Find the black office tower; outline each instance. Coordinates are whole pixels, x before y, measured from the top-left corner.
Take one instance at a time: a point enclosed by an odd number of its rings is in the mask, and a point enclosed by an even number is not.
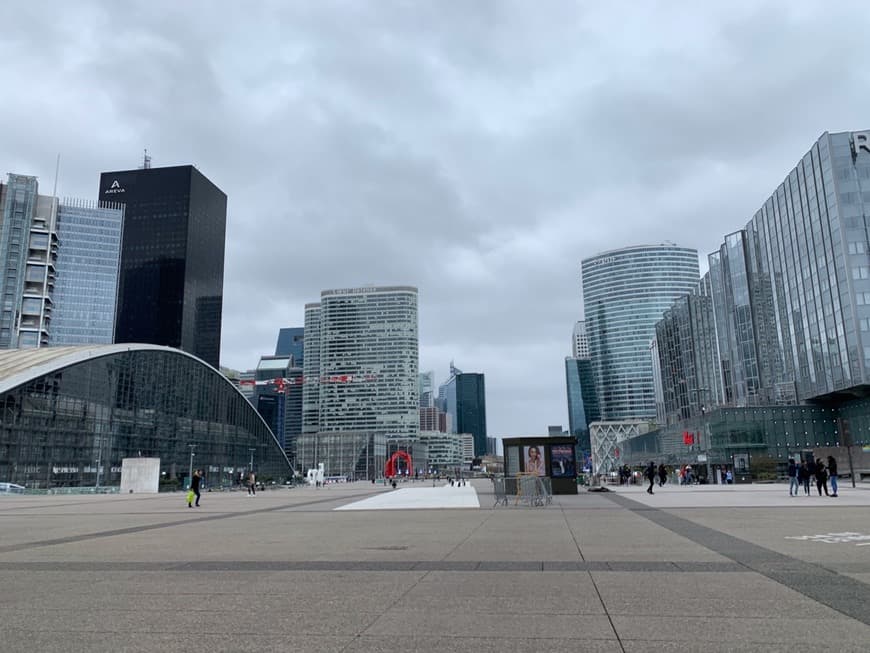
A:
[[[456,386],[456,432],[473,434],[475,456],[484,456],[487,452],[487,439],[485,389],[485,379],[483,373],[460,373],[455,376]]]
[[[219,367],[227,196],[192,165],[162,168],[152,168],[102,173],[98,199],[126,204],[121,253],[115,333],[115,343],[135,342],[171,346],[195,355],[215,367]]]

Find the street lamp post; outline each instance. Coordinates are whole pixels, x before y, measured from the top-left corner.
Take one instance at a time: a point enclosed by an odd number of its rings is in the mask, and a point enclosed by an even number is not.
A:
[[[194,450],[196,446],[195,444],[187,444],[190,449],[189,467],[188,484],[188,488],[191,487],[192,482],[193,468]]]
[[[253,473],[253,463],[255,448],[249,448],[250,456],[249,471]]]

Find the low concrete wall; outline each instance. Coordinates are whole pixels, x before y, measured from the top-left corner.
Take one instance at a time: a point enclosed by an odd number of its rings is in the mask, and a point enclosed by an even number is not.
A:
[[[160,470],[160,458],[126,458],[122,460],[121,481],[120,494],[139,493],[158,493]]]

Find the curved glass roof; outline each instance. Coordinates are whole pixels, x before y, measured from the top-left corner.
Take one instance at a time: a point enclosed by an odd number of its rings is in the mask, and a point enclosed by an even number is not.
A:
[[[0,394],[24,383],[59,369],[91,359],[126,351],[158,350],[171,352],[193,358],[202,364],[208,366],[205,362],[181,350],[158,345],[126,343],[122,344],[49,347],[24,349],[0,350]]]

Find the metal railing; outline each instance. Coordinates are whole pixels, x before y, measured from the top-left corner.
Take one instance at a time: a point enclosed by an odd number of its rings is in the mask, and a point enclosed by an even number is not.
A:
[[[552,503],[552,487],[550,478],[534,475],[520,474],[513,477],[492,477],[495,496],[494,507],[501,505],[508,506],[511,498],[513,498],[513,504],[518,505],[522,504],[531,507],[543,507]]]

